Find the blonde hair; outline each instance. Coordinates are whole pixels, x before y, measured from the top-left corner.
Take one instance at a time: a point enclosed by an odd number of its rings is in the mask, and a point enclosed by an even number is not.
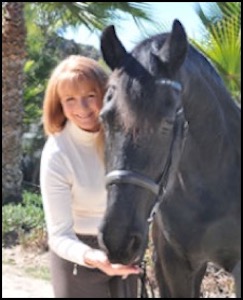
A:
[[[59,86],[66,83],[70,84],[71,88],[76,89],[82,81],[88,81],[93,84],[96,91],[103,102],[103,97],[105,93],[107,81],[107,75],[98,63],[94,60],[83,56],[77,55],[71,55],[65,59],[54,69],[48,82],[47,88],[46,88],[43,106],[43,122],[45,134],[48,135],[54,134],[61,131],[64,127],[67,120],[64,114],[61,104],[61,100],[59,94]],[[101,128],[100,134],[97,140],[97,144],[100,153],[103,153],[103,131]]]

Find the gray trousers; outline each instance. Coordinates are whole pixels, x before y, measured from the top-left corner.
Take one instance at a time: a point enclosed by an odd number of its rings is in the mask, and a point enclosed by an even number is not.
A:
[[[122,280],[120,276],[115,276],[111,277],[97,269],[93,269],[80,266],[61,258],[52,251],[50,253],[50,265],[52,282],[55,298],[137,298],[137,275],[130,275],[126,280]],[[96,237],[84,236],[78,236],[82,241],[94,248],[98,248]],[[76,272],[73,271],[77,267]]]

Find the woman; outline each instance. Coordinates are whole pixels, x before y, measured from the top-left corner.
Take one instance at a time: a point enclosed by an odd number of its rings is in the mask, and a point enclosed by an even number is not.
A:
[[[51,251],[51,272],[55,298],[137,298],[137,275],[140,271],[138,267],[114,264],[110,263],[105,253],[98,249],[97,234],[106,206],[106,193],[104,181],[103,144],[103,137],[99,122],[99,113],[101,108],[107,80],[106,74],[94,60],[73,54],[60,63],[53,72],[49,81],[44,99],[43,118],[45,133],[49,136],[42,153],[41,164],[41,189],[47,226],[49,243]]]

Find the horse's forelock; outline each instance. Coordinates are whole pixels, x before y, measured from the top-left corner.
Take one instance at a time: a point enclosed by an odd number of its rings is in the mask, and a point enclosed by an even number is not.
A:
[[[133,130],[131,131],[144,130],[142,131],[150,130],[155,127],[155,125],[158,121],[157,115],[158,115],[158,104],[152,103],[153,97],[154,82],[153,81],[152,70],[156,69],[154,65],[155,62],[150,58],[151,47],[152,39],[147,39],[135,48],[125,62],[124,66],[120,69],[114,72],[111,79],[111,84],[117,85],[118,92],[120,93],[117,98],[117,102],[116,104],[121,123],[126,131]]]

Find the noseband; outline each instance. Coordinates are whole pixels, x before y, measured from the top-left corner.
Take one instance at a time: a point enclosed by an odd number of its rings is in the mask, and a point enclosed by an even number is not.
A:
[[[154,82],[156,82],[156,84],[165,85],[167,85],[171,87],[179,92],[183,91],[182,90],[182,87],[180,83],[179,82],[168,79],[158,79]]]
[[[146,189],[153,193],[156,197],[155,203],[151,211],[150,216],[148,219],[148,222],[151,222],[160,204],[160,200],[165,192],[169,174],[170,167],[172,159],[172,151],[174,140],[172,140],[169,153],[166,162],[165,167],[157,183],[148,177],[133,171],[121,170],[116,170],[112,171],[106,175],[106,186],[113,184],[121,183],[137,185],[138,186]],[[167,79],[160,79],[155,81],[158,84],[171,86],[174,89],[180,92],[182,88],[180,83]],[[187,123],[184,119],[183,110],[182,106],[176,113],[176,120],[180,117],[183,118],[183,123],[184,121],[183,127],[186,127]]]
[[[157,196],[158,196],[160,188],[159,184],[155,183],[154,181],[147,177],[133,171],[121,170],[115,170],[107,174],[106,179],[106,185],[108,185],[118,183],[127,183],[139,186],[148,190]]]

